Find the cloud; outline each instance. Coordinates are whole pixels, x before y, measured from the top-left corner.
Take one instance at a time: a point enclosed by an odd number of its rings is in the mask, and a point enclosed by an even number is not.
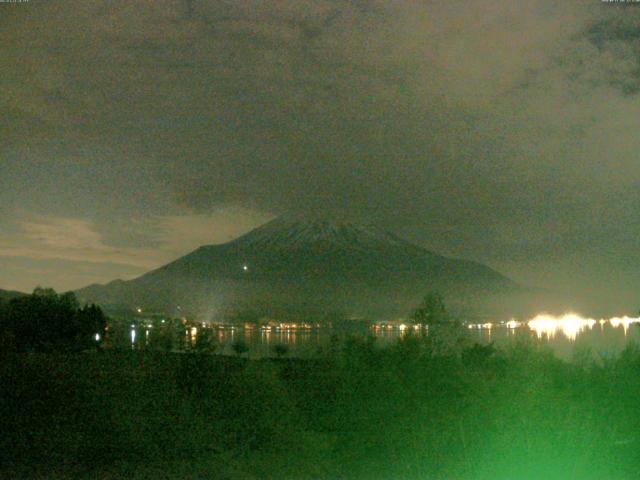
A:
[[[157,216],[150,221],[130,222],[137,234],[152,239],[148,244],[138,241],[128,245],[118,237],[118,245],[112,245],[100,231],[100,227],[92,222],[74,218],[35,216],[27,220],[19,220],[12,224],[6,223],[0,237],[0,263],[20,264],[28,265],[29,278],[33,280],[36,269],[33,260],[43,261],[47,265],[63,265],[70,270],[58,273],[65,278],[76,278],[74,289],[83,286],[81,279],[90,278],[94,281],[109,281],[115,279],[105,274],[113,275],[119,269],[127,279],[163,265],[201,246],[226,242],[259,225],[270,218],[260,213],[231,207],[217,210],[210,214],[198,214],[175,216]],[[15,276],[8,270],[4,270],[0,276],[0,284],[20,288],[25,284],[24,279],[15,284]],[[39,283],[53,276],[47,269],[42,280],[35,280]],[[68,289],[70,281],[56,280],[56,287],[61,281]],[[145,225],[148,229],[140,231],[141,225]]]
[[[54,1],[23,4],[1,18],[0,132],[3,136],[0,214],[16,216],[19,209],[50,219],[23,226],[12,244],[25,240],[28,255],[61,254],[84,260],[103,255],[111,261],[148,265],[211,237],[227,238],[274,213],[319,211],[379,223],[435,250],[488,262],[526,281],[533,267],[542,272],[562,258],[597,264],[614,250],[620,258],[634,254],[631,239],[640,234],[640,225],[632,218],[640,182],[639,141],[634,128],[640,113],[640,38],[637,34],[640,9],[587,1],[467,2],[336,0],[194,2],[185,0],[144,0],[133,3],[96,0]],[[242,208],[237,224],[216,216],[221,206]],[[610,279],[628,289],[635,279]]]
[[[100,263],[111,263],[149,268],[161,261],[162,255],[154,250],[136,248],[122,249],[113,247],[105,244],[101,236],[90,222],[83,220],[67,218],[42,218],[29,221],[23,221],[18,224],[17,231],[12,235],[1,235],[0,240],[0,256],[11,257],[23,257],[41,259],[62,259],[67,260]]]
[[[158,227],[159,241],[166,252],[173,253],[176,257],[203,245],[224,243],[234,239],[271,219],[270,215],[235,207],[220,208],[208,214],[201,214],[177,215],[162,217],[158,220]]]
[[[144,269],[119,264],[88,262],[50,258],[8,257],[0,256],[0,284],[2,288],[8,288],[30,293],[36,286],[52,287],[59,291],[68,291],[96,283],[103,283],[116,278],[132,278],[144,273]]]

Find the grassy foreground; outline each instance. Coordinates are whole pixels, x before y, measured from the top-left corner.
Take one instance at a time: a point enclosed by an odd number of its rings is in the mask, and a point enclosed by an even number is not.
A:
[[[640,350],[632,348],[605,362],[563,362],[531,343],[501,350],[473,345],[447,355],[435,353],[428,340],[408,337],[392,347],[379,350],[372,341],[352,339],[327,356],[313,360],[251,360],[209,355],[111,351],[79,354],[16,354],[0,356],[0,478],[102,478],[327,479],[638,479],[640,468]]]

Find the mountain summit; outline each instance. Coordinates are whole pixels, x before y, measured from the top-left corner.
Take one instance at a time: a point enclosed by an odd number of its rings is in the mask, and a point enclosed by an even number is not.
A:
[[[352,223],[331,221],[325,219],[307,220],[279,217],[237,239],[234,243],[244,247],[289,248],[303,248],[326,244],[348,248],[387,248],[391,246],[402,247],[413,246],[408,242],[397,237],[389,232],[368,226],[356,225]]]
[[[226,244],[204,246],[172,262],[131,281],[115,281],[105,285],[94,285],[77,291],[81,299],[100,303],[105,306],[132,307],[141,305],[147,308],[171,312],[180,304],[182,309],[212,317],[250,310],[267,315],[302,315],[330,313],[376,317],[407,315],[425,293],[437,289],[466,308],[484,297],[512,292],[518,289],[515,283],[486,266],[474,262],[443,257],[382,230],[343,222],[281,218],[277,218]]]

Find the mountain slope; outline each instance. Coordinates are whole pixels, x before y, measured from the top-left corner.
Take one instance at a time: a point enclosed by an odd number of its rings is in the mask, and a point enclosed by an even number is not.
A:
[[[0,289],[0,300],[7,301],[18,297],[28,295],[26,294],[21,292],[4,290]]]
[[[477,298],[519,290],[516,284],[488,267],[474,262],[446,258],[412,244],[387,232],[346,223],[276,219],[227,244],[201,247],[187,255],[131,281],[118,280],[103,286],[93,285],[78,291],[79,298],[111,306],[130,307],[138,306],[171,312],[177,308],[212,315],[251,309],[267,314],[338,312],[350,315],[390,316],[406,314],[428,290],[441,290],[446,296],[473,303]]]

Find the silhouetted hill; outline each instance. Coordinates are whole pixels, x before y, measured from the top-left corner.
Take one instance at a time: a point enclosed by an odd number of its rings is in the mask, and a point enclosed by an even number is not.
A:
[[[16,291],[11,291],[0,289],[0,300],[4,300],[6,301],[16,297],[25,296],[28,294]]]
[[[489,308],[481,305],[491,298],[520,291],[517,284],[485,265],[470,261],[447,258],[422,248],[387,232],[346,223],[276,219],[229,243],[201,247],[187,255],[131,281],[117,280],[105,285],[92,285],[76,292],[81,300],[96,302],[108,307],[142,307],[174,313],[178,311],[205,312],[210,315],[249,310],[271,315],[302,314],[325,312],[341,313],[347,315],[391,316],[408,314],[428,290],[438,290],[460,309]]]

